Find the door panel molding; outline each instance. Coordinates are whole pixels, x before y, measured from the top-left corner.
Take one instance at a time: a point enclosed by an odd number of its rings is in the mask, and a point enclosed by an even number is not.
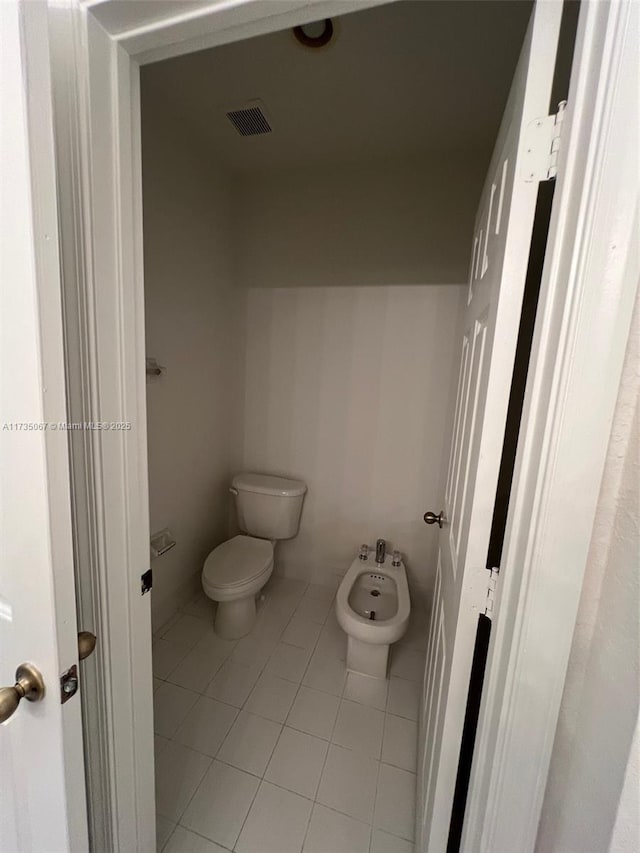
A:
[[[612,4],[587,3],[582,6],[543,276],[500,572],[500,579],[473,761],[461,850],[467,853],[488,853],[509,849],[530,853],[534,848],[606,452],[640,272],[635,236],[640,231],[638,188],[638,122],[637,92],[635,87],[640,16],[635,2]]]

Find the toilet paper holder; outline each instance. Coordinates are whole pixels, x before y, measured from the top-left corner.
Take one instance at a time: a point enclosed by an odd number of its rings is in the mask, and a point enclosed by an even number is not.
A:
[[[172,536],[168,528],[166,528],[152,535],[150,542],[150,546],[151,558],[153,559],[163,555],[170,550],[177,544],[175,540]]]

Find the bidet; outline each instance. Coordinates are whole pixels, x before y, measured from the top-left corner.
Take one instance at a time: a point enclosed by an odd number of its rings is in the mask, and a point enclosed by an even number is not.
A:
[[[403,637],[408,624],[410,609],[410,599],[405,567],[399,552],[394,555],[394,560],[384,563],[384,570],[380,571],[378,565],[367,568],[360,555],[356,556],[341,583],[336,598],[336,614],[339,623],[348,636],[347,657],[347,669],[373,677],[386,678],[389,645]]]

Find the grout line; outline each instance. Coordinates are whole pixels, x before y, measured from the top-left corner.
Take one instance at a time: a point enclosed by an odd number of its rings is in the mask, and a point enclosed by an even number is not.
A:
[[[258,785],[254,796],[248,809],[237,836],[233,846],[234,850],[245,826],[263,782],[264,780],[264,773]],[[253,692],[265,669],[268,661],[265,661],[254,687],[245,701],[241,710],[244,710],[245,706]],[[265,773],[274,751],[276,747],[281,735],[284,728],[285,722],[280,725],[282,726],[280,734],[276,743],[270,755],[265,768]],[[299,601],[295,607],[290,618],[285,627],[279,636],[281,637],[284,631],[290,622],[297,608]],[[299,688],[298,688],[292,702],[292,706],[297,695]],[[224,743],[224,739],[223,742],[220,746],[218,752],[221,750]],[[305,588],[305,592],[308,587],[308,584]],[[285,718],[286,721],[289,712]]]
[[[229,851],[229,853],[233,853],[232,848],[228,848],[223,845],[219,842],[215,842],[211,839],[194,830],[179,823],[175,825],[174,831],[179,827],[189,832],[206,841],[210,844],[212,843],[216,845],[225,851]],[[168,842],[169,838],[165,844],[165,847]]]
[[[205,772],[188,803],[182,811],[176,823],[163,848],[168,844],[175,831],[176,827],[180,826],[192,832],[194,831],[183,826],[180,822],[192,801],[197,794],[205,777],[210,770],[214,762],[217,761],[240,772],[246,773],[254,778],[260,781],[241,827],[237,838],[234,844],[234,849],[243,830],[258,793],[261,789],[262,783],[267,781],[274,786],[306,800],[312,804],[304,835],[303,846],[306,841],[308,834],[312,815],[316,803],[339,815],[369,826],[369,847],[373,842],[373,834],[376,828],[374,823],[375,817],[375,808],[378,796],[378,791],[381,768],[382,763],[389,764],[389,762],[383,762],[380,756],[377,758],[368,756],[377,762],[376,787],[374,798],[372,819],[370,823],[365,822],[359,819],[318,802],[317,797],[322,778],[325,771],[330,749],[334,745],[333,738],[339,715],[339,711],[342,704],[345,699],[345,693],[347,682],[346,671],[341,691],[339,697],[324,690],[319,690],[322,694],[334,696],[338,701],[338,710],[334,719],[328,739],[306,732],[299,732],[323,741],[326,745],[326,751],[321,771],[320,772],[314,794],[312,799],[296,791],[292,791],[277,783],[266,779],[265,776],[271,761],[283,735],[284,727],[289,727],[296,731],[300,731],[293,726],[289,725],[289,719],[291,715],[291,711],[297,699],[302,687],[306,687],[307,689],[318,690],[318,688],[305,685],[303,683],[315,654],[323,632],[327,624],[333,604],[333,599],[330,605],[324,623],[320,624],[308,618],[309,623],[321,627],[318,636],[311,648],[308,661],[300,680],[296,682],[274,673],[270,673],[275,677],[280,678],[288,683],[296,684],[297,688],[286,716],[283,722],[271,720],[269,721],[281,726],[277,739],[270,753],[262,777],[256,774],[238,767],[218,758],[218,756],[224,745],[228,736],[240,713],[246,710],[246,706],[258,683],[267,669],[268,664],[276,650],[281,643],[296,648],[304,648],[290,643],[283,643],[282,637],[293,619],[298,615],[297,611],[305,595],[309,585],[307,584],[302,594],[298,599],[295,606],[286,622],[275,640],[275,648],[263,663],[261,667],[257,678],[247,697],[240,708],[227,702],[208,695],[206,691],[224,664],[229,661],[234,650],[235,646],[231,648],[226,656],[221,660],[219,665],[205,689],[204,693],[181,687],[181,685],[173,685],[196,694],[200,697],[206,697],[236,711],[236,716],[232,725],[219,746],[214,757],[209,756],[199,752],[199,751],[183,745],[174,740],[175,735],[192,709],[191,707],[181,722],[175,734],[169,738],[159,735],[167,741],[171,741],[188,750],[207,759],[209,763]],[[363,707],[370,707],[375,710],[386,715],[399,717],[401,719],[406,719],[410,722],[416,722],[397,714],[391,714],[386,710],[389,702],[389,691],[388,691],[384,711],[373,706],[367,705],[356,700],[350,700]],[[416,774],[396,765],[390,764],[390,766],[415,776]],[[190,650],[186,652],[182,660],[190,653],[200,640],[199,639]],[[251,665],[241,664],[236,661],[232,662],[250,669]],[[182,661],[171,670],[169,676],[173,674]],[[346,747],[339,747],[351,751],[360,754],[358,750],[354,750]],[[382,749],[384,742],[384,728],[380,755],[382,755]],[[166,679],[158,679],[165,683],[174,684]],[[263,719],[267,720],[269,719],[259,714],[253,714]],[[346,670],[346,662],[341,661],[344,665]],[[390,686],[391,674],[388,680]],[[195,832],[200,837],[207,838]],[[406,681],[412,681],[409,679],[402,679]],[[277,610],[272,611],[277,614]],[[392,676],[396,678],[401,676]],[[206,840],[211,841],[208,837]],[[192,616],[194,614],[186,614]],[[192,618],[200,618],[196,616]]]

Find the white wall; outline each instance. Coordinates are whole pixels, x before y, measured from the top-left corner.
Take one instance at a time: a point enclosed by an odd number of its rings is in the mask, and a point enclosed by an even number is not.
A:
[[[352,164],[340,167],[282,171],[244,178],[238,184],[238,203],[241,216],[242,251],[238,255],[238,279],[248,287],[459,284],[466,281],[474,219],[486,167],[485,159],[448,152],[431,152],[418,161],[399,164],[392,161],[371,165]]]
[[[640,311],[636,310],[614,420],[565,686],[535,853],[635,853],[640,847],[640,812],[639,759],[637,747],[640,671],[640,633],[638,615],[640,611],[639,534],[640,483]]]
[[[240,444],[238,436],[242,412],[243,338],[243,298],[232,277],[233,230],[230,218],[230,181],[212,170],[209,160],[190,140],[171,136],[170,127],[143,112],[143,168],[145,271],[146,351],[168,370],[165,375],[147,384],[150,519],[152,534],[168,525],[177,540],[177,547],[152,562],[154,577],[152,612],[156,627],[198,588],[203,559],[210,549],[227,537],[229,506],[227,489],[230,475],[238,467]]]
[[[451,285],[415,286],[396,285],[385,287],[325,287],[250,289],[248,303],[244,444],[244,467],[250,470],[276,472],[302,478],[308,485],[299,537],[278,545],[278,570],[292,576],[329,584],[345,572],[359,544],[384,537],[404,552],[413,584],[429,590],[435,565],[438,531],[426,526],[421,517],[428,508],[439,512],[443,493],[449,425],[454,396],[458,353],[456,325],[466,288]]]
[[[278,545],[276,571],[329,584],[345,572],[359,544],[384,537],[401,549],[409,562],[411,585],[429,591],[435,569],[437,534],[421,520],[426,509],[440,510],[459,354],[457,324],[465,297],[470,238],[482,171],[476,162],[447,154],[437,162],[290,171],[243,179],[238,186],[239,234],[238,277],[248,290],[243,468],[293,475],[309,484],[298,538]]]
[[[437,544],[437,534],[421,521],[425,509],[440,510],[458,358],[456,325],[464,295],[470,236],[482,169],[474,161],[454,156],[440,163],[297,171],[233,179],[214,173],[207,153],[172,129],[155,108],[143,113],[147,354],[168,368],[165,376],[147,385],[151,530],[170,527],[179,545],[154,562],[153,612],[156,625],[196,589],[204,556],[233,530],[227,486],[231,474],[240,468],[300,476],[309,486],[299,537],[279,547],[277,571],[330,584],[345,571],[358,544],[382,536],[405,552],[414,588],[430,591]]]

